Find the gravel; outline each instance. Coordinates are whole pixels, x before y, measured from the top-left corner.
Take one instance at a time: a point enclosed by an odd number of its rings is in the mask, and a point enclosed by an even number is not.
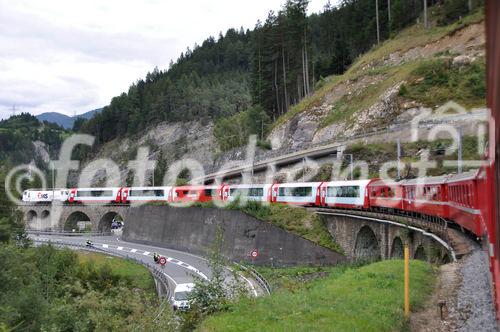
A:
[[[476,244],[476,248],[470,254],[462,259],[460,271],[462,281],[459,287],[457,295],[456,312],[454,313],[457,317],[456,324],[457,331],[498,331],[493,306],[488,257],[485,251],[481,250]]]

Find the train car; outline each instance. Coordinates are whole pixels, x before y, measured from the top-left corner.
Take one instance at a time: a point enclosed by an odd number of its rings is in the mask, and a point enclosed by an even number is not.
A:
[[[168,202],[171,195],[172,186],[168,186],[166,187],[127,187],[122,189],[122,203],[126,203],[153,202]]]
[[[223,185],[210,185],[206,186],[202,185],[190,185],[184,186],[173,187],[169,198],[169,202],[177,203],[200,202],[206,202],[214,200],[222,200]]]
[[[40,190],[36,190],[30,189],[23,192],[22,200],[25,202],[38,203],[50,203],[54,201],[63,202],[67,202],[69,195],[69,189]]]
[[[99,203],[103,204],[108,203],[121,203],[122,201],[121,193],[123,188],[115,187],[111,187],[109,188],[74,188],[69,190],[69,194],[68,203]]]
[[[433,216],[438,216],[447,219],[449,218],[449,212],[447,200],[447,191],[446,182],[447,176],[437,176],[435,177],[419,178],[401,181],[401,185],[403,189],[403,209],[406,211],[418,213]]]
[[[319,205],[327,207],[346,208],[356,208],[354,209],[364,208],[368,209],[370,206],[369,197],[367,187],[374,180],[353,180],[349,181],[340,181],[324,182],[320,187],[321,192]]]
[[[380,209],[386,209],[403,210],[403,188],[400,183],[392,180],[381,179],[375,180],[369,183],[368,187],[369,203],[371,208]]]
[[[227,185],[223,187],[223,200],[228,201],[233,201],[237,199],[245,199],[249,201],[269,202],[271,198],[271,190],[272,184],[252,184],[250,185],[240,184],[238,185]]]
[[[451,176],[446,181],[448,198],[449,218],[459,225],[480,237],[485,231],[484,225],[481,219],[481,212],[479,209],[477,183],[477,177],[478,171],[473,171]]]
[[[271,195],[270,200],[274,203],[283,203],[295,205],[306,206],[316,206],[320,205],[320,187],[323,182],[309,182],[307,183],[288,183],[276,184],[272,185],[271,190]]]

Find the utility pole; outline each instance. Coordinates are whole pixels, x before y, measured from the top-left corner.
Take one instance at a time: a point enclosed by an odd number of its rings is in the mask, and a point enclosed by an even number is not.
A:
[[[15,116],[16,115],[16,111],[17,109],[15,103],[11,108],[10,110],[12,111],[12,116]]]
[[[390,29],[391,15],[391,4],[390,0],[387,0],[388,10],[388,19],[389,27]]]
[[[380,42],[380,36],[379,21],[379,17],[378,4],[378,0],[375,1],[376,5],[376,17],[377,33],[377,44],[381,43]]]
[[[423,0],[424,12],[424,28],[427,29],[428,27],[428,23],[427,6],[427,0]]]
[[[400,140],[398,137],[397,142],[397,177],[399,180],[401,175],[400,172],[400,167],[401,151],[401,147]]]
[[[353,154],[350,154],[350,177],[352,181],[353,179]]]
[[[458,174],[462,173],[462,140],[461,136],[462,136],[461,128],[459,126],[458,131],[458,153],[457,168],[457,172]]]

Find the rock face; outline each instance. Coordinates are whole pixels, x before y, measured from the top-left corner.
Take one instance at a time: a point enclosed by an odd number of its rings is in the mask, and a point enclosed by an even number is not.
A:
[[[186,159],[194,159],[204,166],[213,164],[215,155],[218,151],[218,147],[213,134],[213,122],[204,123],[196,121],[181,123],[161,123],[149,129],[137,137],[127,138],[119,138],[105,144],[93,159],[94,160],[102,158],[110,159],[117,163],[120,169],[120,180],[123,185],[129,173],[128,162],[137,158],[137,149],[140,147],[149,147],[149,160],[157,160],[161,150],[165,159],[167,165],[179,160]],[[96,184],[103,183],[106,176],[105,172],[98,172],[94,178],[93,183]],[[76,184],[78,180],[74,174],[70,182]]]

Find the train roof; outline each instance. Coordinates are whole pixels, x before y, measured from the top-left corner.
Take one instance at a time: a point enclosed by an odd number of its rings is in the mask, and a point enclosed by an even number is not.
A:
[[[477,178],[479,171],[477,170],[473,170],[475,171],[470,171],[461,173],[459,174],[455,174],[449,175],[446,182],[448,183],[459,182],[457,181],[473,180]]]
[[[352,180],[336,181],[324,182],[324,185],[329,186],[335,185],[336,186],[350,186],[354,185],[365,186],[372,182],[376,180],[377,179],[365,179],[361,180]]]
[[[84,191],[101,190],[118,190],[122,187],[96,187],[94,188],[73,188],[71,189],[75,189],[79,191]]]
[[[145,186],[147,187],[124,187],[124,188],[132,190],[167,190],[172,188],[172,186],[161,186],[149,187]]]
[[[447,175],[443,175],[441,176],[437,176],[421,178],[418,178],[406,180],[403,180],[399,183],[402,185],[421,185],[426,184],[424,185],[440,184],[444,184],[446,181],[448,177]]]
[[[257,188],[264,187],[268,187],[272,185],[273,184],[229,184],[224,186],[234,188],[254,188],[259,187]]]
[[[401,182],[396,181],[392,179],[377,179],[375,180],[374,180],[368,185],[373,186],[396,186],[401,185]]]
[[[323,182],[298,182],[294,183],[282,183],[276,184],[277,186],[282,187],[316,187],[320,186]]]

